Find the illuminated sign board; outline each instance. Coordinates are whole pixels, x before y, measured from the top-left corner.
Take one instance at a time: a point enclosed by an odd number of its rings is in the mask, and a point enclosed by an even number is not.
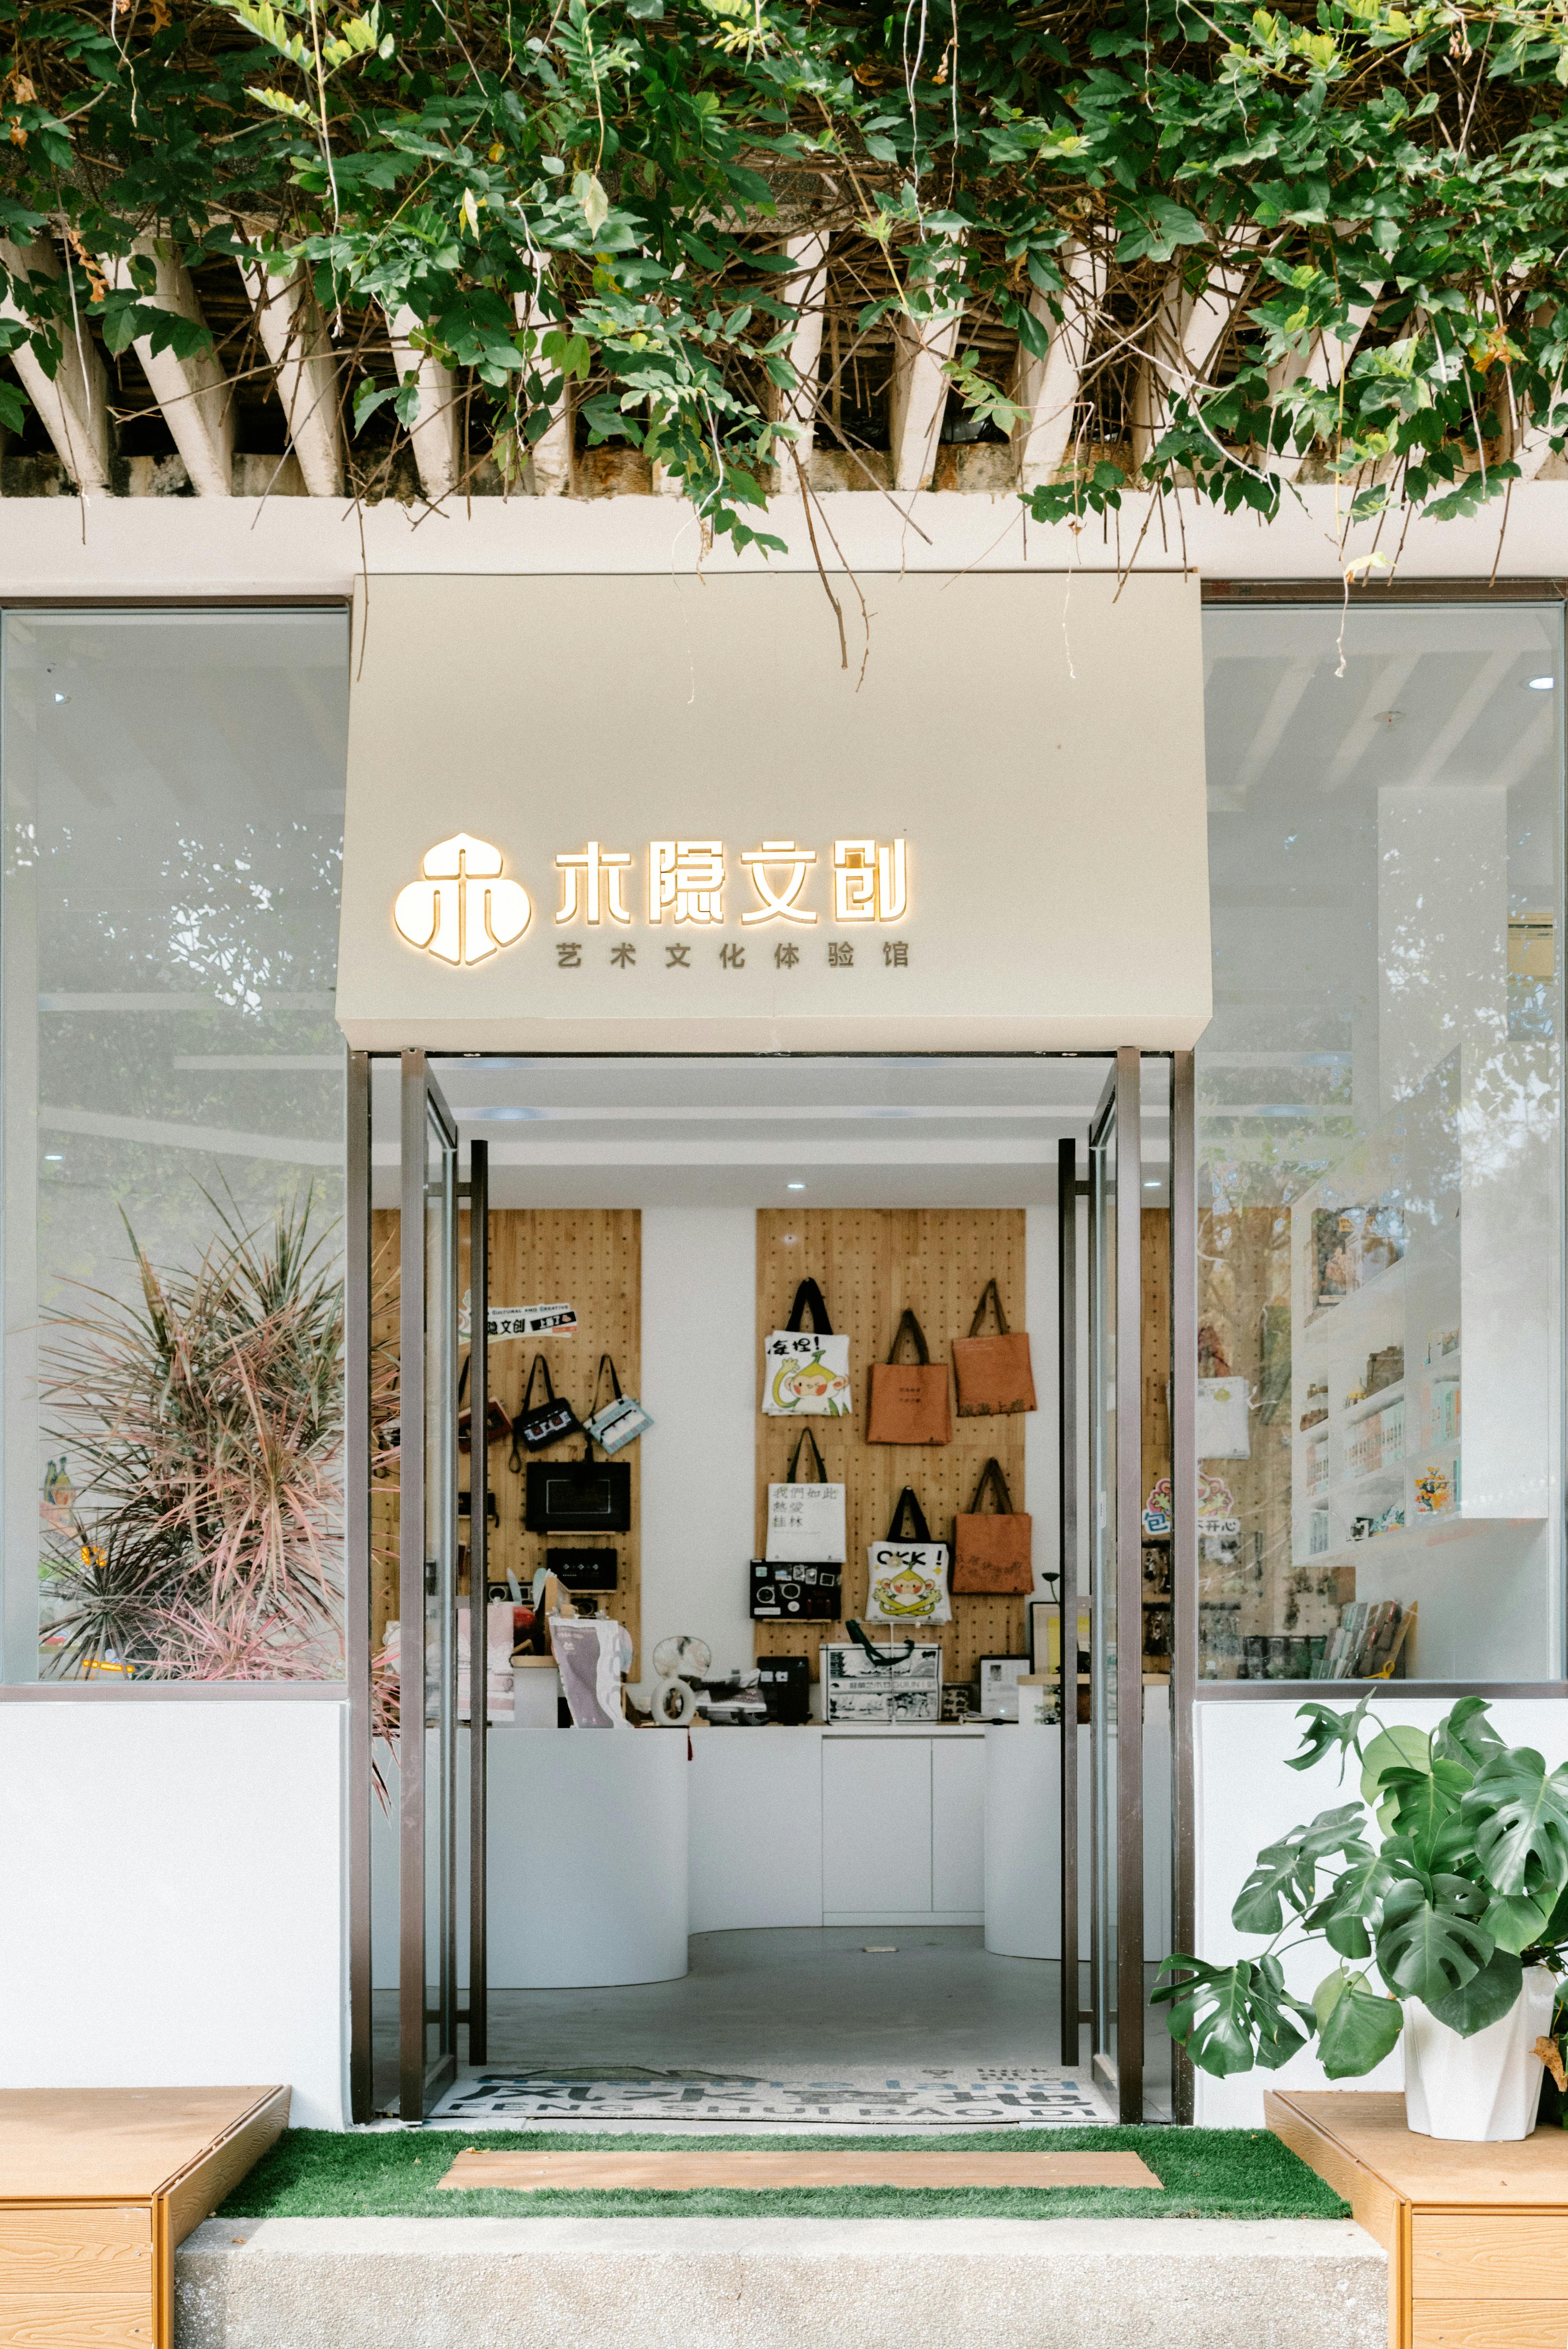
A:
[[[775,925],[810,930],[826,916],[833,925],[902,925],[909,911],[909,859],[905,839],[836,838],[824,852],[785,839],[766,839],[731,861],[722,840],[650,840],[641,854],[592,841],[553,857],[561,888],[553,930],[632,928],[644,907],[648,926],[723,928],[740,900],[739,928]],[[461,832],[426,851],[419,875],[398,891],[392,907],[393,925],[407,945],[456,968],[473,966],[520,942],[530,930],[532,909],[525,886],[506,872],[506,856],[493,844]],[[559,961],[576,951],[563,940]],[[775,960],[796,958],[781,946]],[[743,947],[722,950],[743,959]]]

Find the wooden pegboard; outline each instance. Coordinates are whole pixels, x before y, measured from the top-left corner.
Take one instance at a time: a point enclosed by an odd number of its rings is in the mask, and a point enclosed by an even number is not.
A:
[[[1010,1329],[1026,1330],[1025,1210],[761,1210],[757,1224],[757,1322],[758,1336],[755,1557],[764,1554],[768,1484],[784,1480],[802,1423],[765,1416],[761,1411],[760,1339],[787,1323],[799,1281],[814,1277],[821,1288],[835,1331],[849,1336],[853,1416],[843,1420],[809,1419],[830,1476],[846,1486],[845,1614],[861,1619],[867,1588],[866,1547],[885,1535],[897,1494],[908,1483],[919,1497],[934,1539],[953,1541],[954,1516],[968,1509],[985,1459],[998,1458],[1016,1508],[1026,1509],[1023,1414],[961,1419],[954,1397],[953,1444],[944,1446],[872,1446],[864,1442],[871,1365],[885,1360],[903,1310],[911,1306],[922,1325],[933,1361],[951,1361],[953,1339],[967,1335],[985,1282],[995,1274]],[[944,1681],[968,1681],[982,1655],[1026,1653],[1026,1598],[954,1594],[954,1621],[941,1629]],[[816,1662],[822,1641],[842,1640],[842,1626],[756,1622],[756,1655],[807,1654]]]
[[[570,1402],[581,1419],[589,1413],[600,1354],[611,1354],[624,1393],[638,1393],[641,1377],[641,1228],[637,1210],[492,1210],[490,1217],[490,1299],[499,1306],[570,1301],[578,1312],[578,1329],[542,1339],[491,1342],[490,1391],[515,1415],[536,1350],[545,1355],[556,1395]],[[522,1522],[526,1460],[581,1457],[581,1435],[532,1455],[521,1451],[520,1472],[511,1470],[509,1442],[489,1447],[490,1479],[501,1521],[490,1529],[490,1572],[493,1581],[511,1571],[525,1589],[544,1560],[547,1537],[526,1533]],[[618,1590],[600,1597],[601,1609],[624,1624],[636,1648],[640,1641],[640,1444],[634,1443],[614,1456],[631,1466],[631,1531],[605,1541],[619,1557]],[[396,1478],[373,1485],[373,1636],[380,1645],[383,1624],[397,1613]],[[379,1210],[373,1217],[373,1256],[378,1270],[372,1343],[397,1348],[398,1214]],[[465,1217],[459,1248],[459,1290],[469,1287],[469,1255]],[[465,1454],[459,1462],[459,1484],[467,1487],[470,1463]]]

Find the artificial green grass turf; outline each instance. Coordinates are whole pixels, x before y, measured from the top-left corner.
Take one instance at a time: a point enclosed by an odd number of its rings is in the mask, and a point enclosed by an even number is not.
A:
[[[473,2137],[451,2129],[346,2133],[290,2129],[222,2205],[221,2218],[378,2216],[543,2217],[1088,2218],[1344,2219],[1349,2207],[1279,2141],[1267,2132],[1076,2127],[1060,2130],[1013,2130],[923,2136],[731,2136],[697,2139],[664,2134],[603,2134],[484,2130]],[[762,2149],[1132,2151],[1141,2156],[1165,2190],[1101,2188],[624,2191],[438,2190],[456,2154],[476,2142],[487,2150],[686,2150]]]

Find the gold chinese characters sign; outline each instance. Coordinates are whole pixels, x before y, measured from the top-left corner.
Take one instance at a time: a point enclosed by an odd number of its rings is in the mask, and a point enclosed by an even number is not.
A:
[[[553,926],[633,926],[633,904],[645,905],[649,925],[723,926],[739,896],[741,928],[777,924],[812,928],[827,912],[834,925],[899,925],[909,912],[909,859],[905,839],[838,838],[825,854],[789,840],[766,839],[731,862],[722,840],[657,840],[647,843],[640,862],[632,849],[607,848],[596,840],[555,854],[561,893]],[[508,875],[500,848],[460,833],[425,852],[420,875],[399,890],[393,904],[393,924],[405,943],[454,967],[477,965],[522,939],[530,928],[532,906],[522,883]],[[823,904],[812,903],[814,881]]]

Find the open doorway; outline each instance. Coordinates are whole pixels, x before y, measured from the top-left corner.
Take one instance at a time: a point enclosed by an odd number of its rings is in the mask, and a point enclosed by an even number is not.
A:
[[[369,1808],[369,1926],[355,2023],[370,2109],[531,2125],[989,2125],[1129,2116],[1119,2003],[1171,1942],[1170,1475],[1170,1061],[1136,1057],[439,1058],[361,1062],[369,1130],[363,1313],[369,1402],[365,1599],[379,1723]],[[1133,2033],[1137,2111],[1171,2109],[1163,2033]],[[426,1735],[410,1768],[404,1698],[422,1668]],[[1115,1590],[1139,1627],[1119,1693]],[[765,1351],[789,1327],[835,1344]],[[597,1707],[627,1734],[583,1736]],[[1016,1341],[968,1359],[970,1334]]]

